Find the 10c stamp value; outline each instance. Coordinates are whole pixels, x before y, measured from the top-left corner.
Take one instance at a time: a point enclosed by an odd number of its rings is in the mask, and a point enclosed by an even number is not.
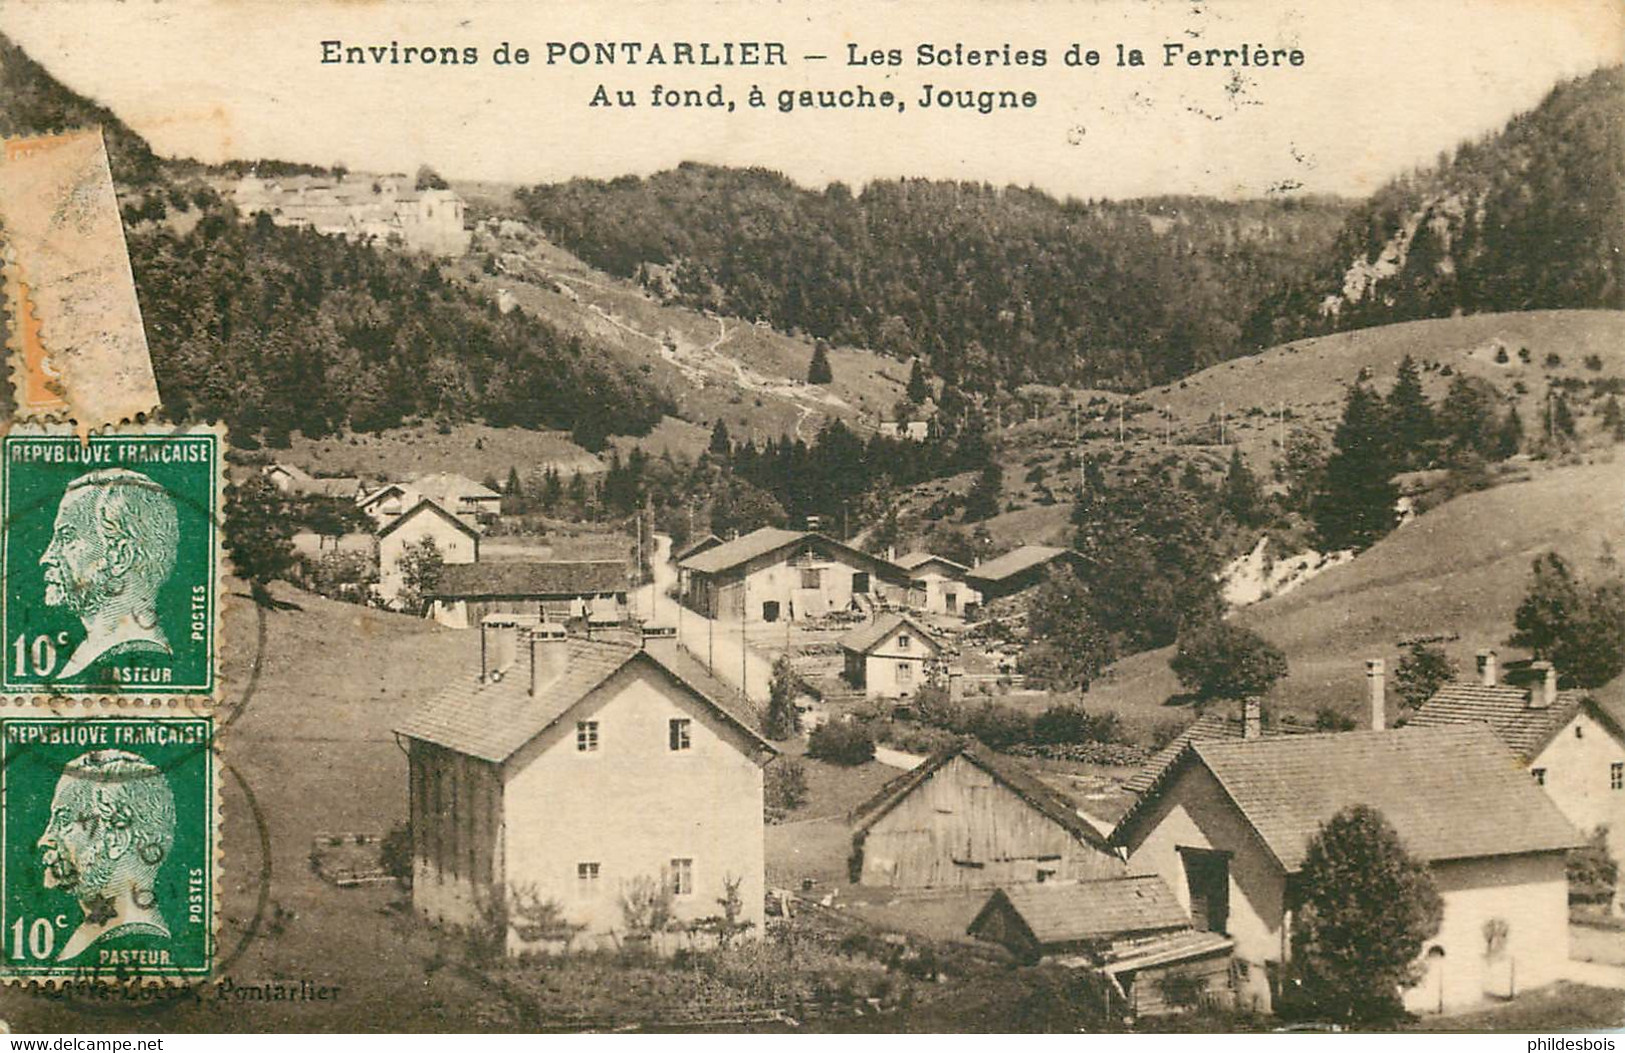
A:
[[[0,977],[9,979],[149,981],[204,977],[213,966],[218,810],[213,714],[130,717],[104,709],[89,716],[42,715],[33,707],[15,707],[0,712]]]
[[[154,425],[127,425],[80,440],[67,426],[18,428],[0,440],[0,494],[4,517],[0,557],[5,586],[0,608],[0,691],[15,695],[215,696],[217,688],[217,620],[221,566],[219,530],[222,483],[222,434],[215,427],[173,428]]]

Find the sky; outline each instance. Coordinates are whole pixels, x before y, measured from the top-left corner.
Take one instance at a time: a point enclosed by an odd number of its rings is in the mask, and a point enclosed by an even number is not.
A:
[[[412,171],[425,162],[452,178],[527,183],[654,172],[686,160],[771,167],[808,186],[896,177],[946,178],[1023,185],[1083,198],[1182,193],[1244,198],[1284,192],[1357,196],[1536,105],[1555,83],[1625,58],[1625,6],[1614,0],[1212,0],[832,3],[617,0],[613,3],[434,0],[4,0],[0,29],[68,86],[108,106],[164,154],[210,160],[268,157],[376,171]],[[547,64],[547,42],[675,42],[774,42],[784,44],[786,65],[747,67]],[[323,40],[349,45],[477,48],[475,65],[322,63]],[[894,93],[904,107],[779,112],[778,91],[861,87]],[[1195,48],[1301,50],[1302,64],[1259,67],[1164,65],[1164,44]],[[916,48],[957,43],[976,49],[1046,50],[1046,66],[919,66]],[[955,90],[1033,92],[1033,104],[986,113],[919,104],[926,85]],[[735,109],[651,107],[655,85],[707,91],[718,84]],[[902,66],[849,65],[847,47],[901,51]],[[632,92],[635,107],[590,106],[598,87]],[[531,52],[530,63],[497,65],[493,52],[502,42]],[[1101,53],[1098,66],[1069,67],[1063,60],[1071,44]],[[1116,45],[1142,50],[1145,67],[1117,66]],[[748,106],[751,85],[762,88],[766,107]]]

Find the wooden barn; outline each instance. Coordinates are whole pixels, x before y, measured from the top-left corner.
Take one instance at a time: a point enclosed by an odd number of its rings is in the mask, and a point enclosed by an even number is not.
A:
[[[464,628],[479,625],[488,614],[534,614],[549,622],[612,625],[625,621],[628,609],[628,567],[619,560],[596,561],[488,562],[444,567],[439,581],[428,593],[432,600],[429,615],[447,627]]]
[[[1058,793],[1011,762],[976,744],[961,744],[939,752],[887,784],[852,815],[854,829],[850,869],[854,884],[903,888],[985,888],[1028,882],[1104,878],[1124,873],[1125,864],[1101,831]]]
[[[1023,592],[1042,583],[1050,569],[1068,566],[1078,569],[1083,558],[1071,550],[1047,546],[1027,545],[980,564],[968,572],[964,579],[968,585],[977,590],[984,601],[990,601]]]
[[[968,928],[969,935],[1005,946],[1019,961],[1032,962],[1047,959],[1063,965],[1095,969],[1109,976],[1134,1012],[1145,1015],[1169,1012],[1230,998],[1230,959],[1233,942],[1223,934],[1193,931],[1189,917],[1161,878],[1150,875],[1125,875],[1096,881],[1015,885],[996,889]]]

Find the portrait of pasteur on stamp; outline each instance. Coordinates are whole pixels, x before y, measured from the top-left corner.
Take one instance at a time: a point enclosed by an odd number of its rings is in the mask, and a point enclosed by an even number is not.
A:
[[[37,708],[0,707],[0,761],[5,775],[0,791],[0,925],[5,931],[0,978],[129,982],[179,980],[207,976],[213,961],[218,806],[212,718],[210,714],[137,716],[108,707],[82,714],[55,716]]]
[[[219,526],[223,463],[221,431],[207,427],[179,428],[156,425],[103,430],[83,441],[67,426],[20,426],[0,437],[0,508],[4,514],[0,558],[5,590],[0,622],[8,642],[0,662],[0,691],[49,695],[213,696],[216,688],[221,561]]]

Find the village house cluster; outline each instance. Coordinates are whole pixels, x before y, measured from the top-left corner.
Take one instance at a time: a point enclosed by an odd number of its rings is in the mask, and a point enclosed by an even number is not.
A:
[[[451,189],[415,187],[407,176],[400,174],[370,176],[363,173],[330,176],[300,175],[265,177],[250,173],[229,187],[234,202],[245,217],[263,213],[279,226],[301,227],[355,241],[373,241],[440,256],[457,257],[466,253],[471,243],[472,233],[466,226],[466,205],[462,198]]]
[[[500,495],[463,477],[441,473],[371,488],[271,466],[276,485],[350,497],[376,523],[379,566],[430,539],[446,559],[439,582],[422,597],[424,615],[479,635],[478,658],[396,728],[408,756],[415,910],[441,924],[475,925],[506,899],[508,950],[553,952],[645,940],[666,950],[754,930],[807,894],[829,903],[917,902],[959,914],[961,938],[1004,947],[1019,962],[1047,961],[1100,974],[1136,1013],[1172,1012],[1192,1003],[1169,992],[1192,987],[1198,1000],[1273,1012],[1291,995],[1292,931],[1308,844],[1328,820],[1354,804],[1376,808],[1431,876],[1443,899],[1443,922],[1418,961],[1420,982],[1402,992],[1407,1009],[1439,1013],[1560,980],[1568,960],[1568,859],[1593,830],[1625,819],[1625,717],[1586,692],[1560,690],[1550,665],[1533,663],[1530,682],[1504,683],[1495,652],[1482,652],[1473,676],[1446,683],[1400,727],[1382,659],[1347,677],[1367,716],[1361,730],[1335,732],[1265,719],[1259,698],[1208,710],[1150,758],[1121,788],[1130,801],[1114,822],[1094,816],[1018,759],[968,739],[924,757],[888,751],[900,772],[846,817],[847,873],[838,888],[769,887],[763,775],[783,751],[764,736],[764,683],[752,694],[715,659],[715,641],[776,640],[799,663],[797,639],[828,656],[821,702],[799,706],[803,733],[867,704],[904,710],[930,684],[957,701],[979,674],[968,632],[992,606],[1019,598],[1080,556],[1065,548],[1026,545],[971,567],[929,552],[871,554],[813,529],[764,528],[730,539],[702,535],[670,554],[667,611],[658,618],[627,600],[638,587],[624,561],[489,561],[481,558],[482,530],[500,514]],[[383,573],[379,593],[400,595],[399,574]]]

